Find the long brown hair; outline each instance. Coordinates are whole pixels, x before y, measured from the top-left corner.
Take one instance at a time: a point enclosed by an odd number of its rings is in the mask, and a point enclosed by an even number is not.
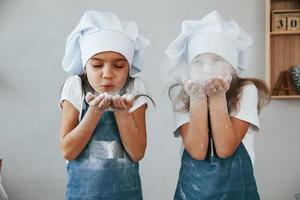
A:
[[[248,84],[254,84],[256,87],[258,91],[258,99],[257,108],[259,113],[263,107],[269,103],[270,99],[270,94],[269,90],[264,81],[258,79],[252,78],[241,78],[236,75],[237,74],[232,74],[232,80],[230,85],[230,89],[226,92],[226,96],[228,108],[228,110],[233,111],[238,111],[239,109],[239,103],[243,86],[247,85]],[[176,81],[178,82],[170,86],[168,93],[169,93],[169,97],[173,103],[174,110],[177,112],[189,112],[190,108],[190,99],[189,95],[185,92],[183,85],[183,83],[179,81]],[[181,88],[177,95],[175,96],[173,92],[175,92],[176,87],[181,87]],[[178,102],[180,102],[182,106],[178,108],[176,106]]]

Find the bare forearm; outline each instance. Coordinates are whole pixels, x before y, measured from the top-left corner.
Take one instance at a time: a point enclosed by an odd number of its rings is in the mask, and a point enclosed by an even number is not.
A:
[[[62,138],[61,145],[61,146],[65,159],[70,160],[72,160],[76,158],[83,150],[86,146],[90,139],[96,127],[99,120],[102,116],[103,115],[103,111],[101,111],[95,108],[89,107],[89,108],[83,118],[80,122],[77,127],[73,129],[70,133],[66,134],[64,138]]]
[[[225,94],[220,94],[209,97],[209,109],[211,124],[212,133],[215,146],[217,154],[221,157],[227,157],[231,155],[235,150],[237,145],[237,135],[234,130],[228,111],[226,98]]]
[[[188,133],[183,138],[186,150],[194,157],[198,159],[204,159],[207,153],[208,143],[208,138],[207,107],[207,98],[208,97],[204,96],[196,99],[191,98],[190,105],[190,121],[188,127]]]
[[[139,132],[139,131],[134,121],[132,114],[128,111],[115,111],[114,113],[115,115],[119,130],[121,139],[123,144],[126,151],[134,162],[137,162],[143,158],[145,152],[146,146],[146,138],[145,134]]]

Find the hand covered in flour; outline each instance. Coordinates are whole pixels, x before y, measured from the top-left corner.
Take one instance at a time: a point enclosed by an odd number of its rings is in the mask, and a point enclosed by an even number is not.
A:
[[[229,90],[231,81],[231,77],[223,78],[222,76],[218,76],[216,77],[209,79],[211,80],[206,81],[204,88],[205,88],[205,94],[210,97],[210,96],[214,96],[220,94],[224,94]]]
[[[97,95],[93,94],[89,92],[88,91],[85,98],[87,103],[93,108],[97,108],[99,110],[103,111],[110,107],[111,106],[112,96],[106,93],[101,94]]]
[[[114,110],[124,111],[128,111],[133,105],[135,98],[133,95],[129,94],[125,94],[121,96],[119,95],[117,95],[113,96],[111,106]]]
[[[204,85],[202,81],[199,81],[189,80],[185,82],[184,87],[185,90],[188,95],[192,98],[200,98],[205,96],[205,94]]]

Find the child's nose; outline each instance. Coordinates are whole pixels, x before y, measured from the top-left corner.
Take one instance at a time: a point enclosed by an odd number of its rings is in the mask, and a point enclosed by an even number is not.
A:
[[[105,78],[112,78],[112,70],[110,65],[106,64],[103,68],[103,72],[102,77]]]

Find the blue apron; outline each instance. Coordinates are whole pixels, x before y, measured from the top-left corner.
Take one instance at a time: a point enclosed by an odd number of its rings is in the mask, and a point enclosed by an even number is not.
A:
[[[257,189],[250,157],[242,142],[241,143],[233,155],[225,159],[217,157],[216,151],[215,151],[211,134],[209,132],[209,141],[208,154],[204,160],[196,160],[192,158],[186,150],[184,150],[182,157],[180,173],[174,198],[176,200],[258,200],[259,196]]]
[[[139,172],[139,164],[131,161],[123,147],[120,137],[119,132],[114,114],[112,111],[105,111],[103,115],[99,121],[89,142],[83,151],[76,159],[69,162],[67,166],[68,175],[66,195],[66,200],[98,200],[102,199],[117,200],[142,200],[142,195],[141,184]],[[88,105],[84,100],[83,105],[81,119],[83,118],[88,109]]]

